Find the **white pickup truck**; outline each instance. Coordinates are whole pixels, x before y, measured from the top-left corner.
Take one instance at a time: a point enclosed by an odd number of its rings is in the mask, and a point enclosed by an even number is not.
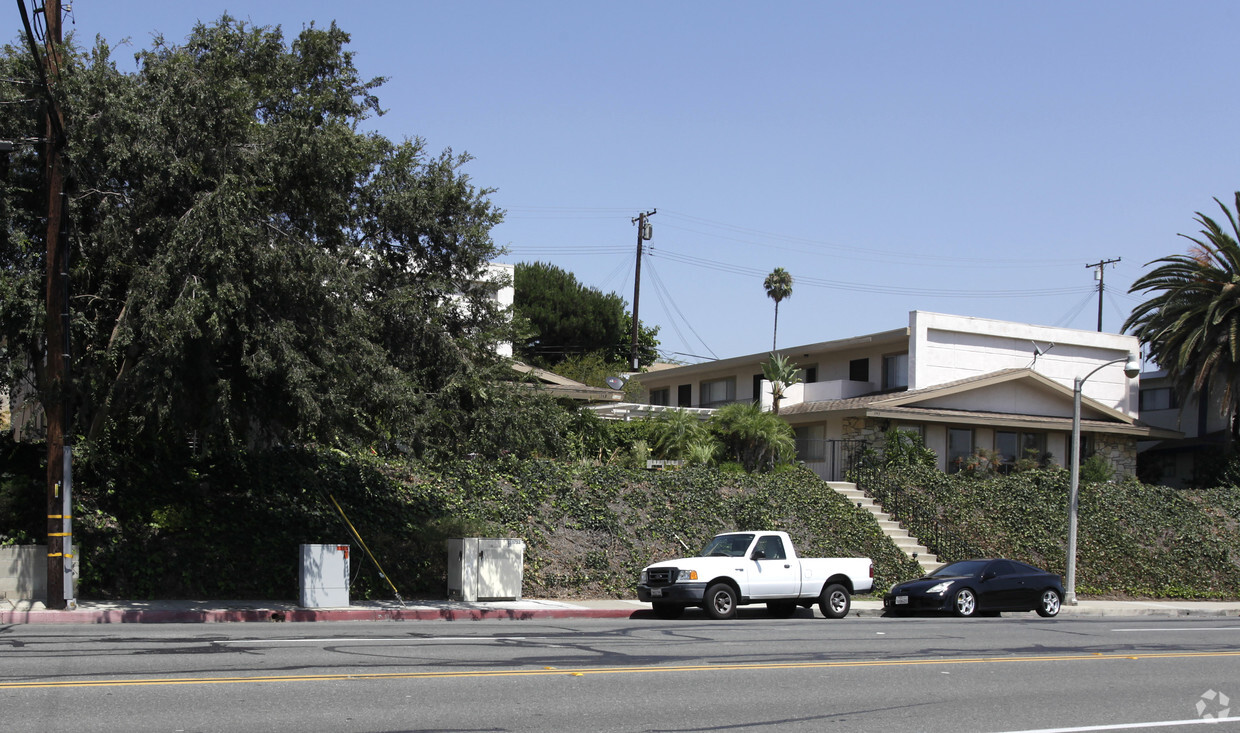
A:
[[[826,618],[844,618],[851,607],[851,594],[869,591],[873,584],[873,565],[869,558],[798,558],[788,534],[784,532],[745,531],[720,534],[714,537],[697,557],[679,558],[650,565],[641,571],[637,592],[640,601],[651,603],[656,614],[665,619],[678,618],[688,606],[700,606],[714,619],[734,618],[738,605],[765,602],[771,614],[778,617],[790,617],[798,606],[809,607],[816,603]]]

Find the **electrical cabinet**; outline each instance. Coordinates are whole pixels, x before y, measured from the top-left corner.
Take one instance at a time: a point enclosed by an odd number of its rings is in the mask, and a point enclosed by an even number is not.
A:
[[[349,606],[349,544],[301,544],[300,548],[301,560],[300,591],[300,606],[310,608],[339,607]]]
[[[454,538],[448,540],[448,595],[450,599],[463,601],[520,600],[522,591],[523,574],[524,540],[514,538]]]

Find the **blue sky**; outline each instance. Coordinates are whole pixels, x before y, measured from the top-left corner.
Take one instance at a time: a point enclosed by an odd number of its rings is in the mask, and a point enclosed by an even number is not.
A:
[[[114,55],[122,69],[133,70],[131,50],[148,47],[154,33],[181,42],[197,20],[212,21],[225,12],[259,25],[280,25],[290,39],[306,24],[336,22],[351,35],[362,74],[389,78],[378,94],[388,113],[370,125],[390,138],[424,137],[433,151],[449,147],[476,156],[466,170],[508,214],[493,236],[510,251],[501,261],[546,261],[575,273],[582,282],[632,301],[637,213],[657,208],[642,270],[641,320],[660,327],[661,347],[674,358],[726,357],[770,349],[773,311],[761,281],[776,266],[795,277],[793,295],[780,306],[779,346],[786,347],[903,327],[914,309],[1095,330],[1097,323],[1096,281],[1087,264],[1122,258],[1106,270],[1103,328],[1114,332],[1139,299],[1126,292],[1152,259],[1187,251],[1196,213],[1220,214],[1214,196],[1231,205],[1240,180],[1234,29],[1240,26],[1240,3],[1230,2],[641,2],[263,2],[76,0],[71,19],[79,39],[132,40]]]

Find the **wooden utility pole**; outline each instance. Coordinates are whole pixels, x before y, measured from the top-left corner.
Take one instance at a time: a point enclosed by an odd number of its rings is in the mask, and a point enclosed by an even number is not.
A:
[[[1096,278],[1098,281],[1098,302],[1097,331],[1102,332],[1104,280],[1104,274],[1106,265],[1120,262],[1122,258],[1114,258],[1116,259],[1105,260],[1095,263],[1086,265],[1087,268],[1097,268]]]
[[[45,61],[41,58],[23,0],[18,1],[28,41],[40,76],[45,99],[44,154],[44,177],[47,193],[45,350],[43,403],[46,419],[47,461],[47,559],[46,608],[62,610],[72,603],[71,478],[70,469],[71,448],[64,443],[68,416],[69,379],[68,374],[69,335],[68,330],[68,262],[63,223],[65,208],[64,119],[52,89],[60,75],[62,33],[60,0],[45,0],[42,10],[45,22]]]
[[[638,370],[640,365],[638,352],[640,323],[639,318],[639,307],[641,260],[643,252],[643,242],[652,238],[652,230],[647,218],[656,214],[657,208],[640,214],[631,221],[638,224],[638,230],[634,293],[631,332],[630,369],[634,371]]]

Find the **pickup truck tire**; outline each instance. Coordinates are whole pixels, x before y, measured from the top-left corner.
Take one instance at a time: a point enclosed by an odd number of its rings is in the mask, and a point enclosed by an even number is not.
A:
[[[789,601],[770,601],[766,604],[769,615],[776,618],[789,618],[795,613],[798,606],[795,600]]]
[[[717,583],[708,587],[704,596],[703,603],[704,608],[710,617],[717,620],[724,620],[736,617],[738,601],[737,593],[733,587],[726,583]]]
[[[680,618],[683,614],[685,609],[683,605],[672,603],[657,603],[652,604],[654,613],[658,618],[666,620],[672,620]]]
[[[819,600],[819,609],[825,618],[838,619],[846,617],[851,607],[851,599],[848,590],[842,584],[828,584],[823,590]]]

